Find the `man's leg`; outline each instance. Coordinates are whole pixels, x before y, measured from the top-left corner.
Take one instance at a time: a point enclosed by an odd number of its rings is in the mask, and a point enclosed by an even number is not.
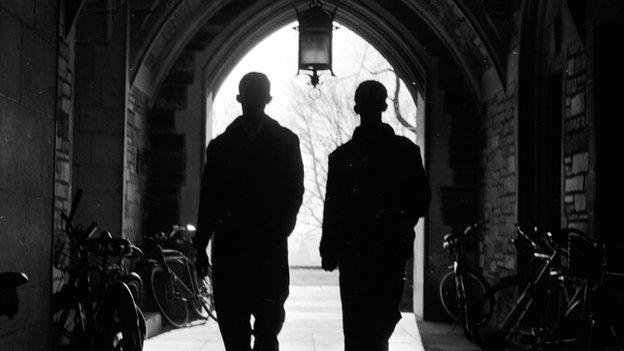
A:
[[[339,278],[342,308],[345,351],[366,350],[370,350],[373,341],[374,323],[374,318],[376,310],[376,303],[371,293],[372,286],[371,275],[373,267],[359,254],[354,253],[350,254],[346,254],[341,258],[339,268],[340,274]]]
[[[274,251],[262,256],[259,265],[260,267],[255,284],[257,288],[253,309],[253,314],[255,318],[254,327],[254,351],[279,351],[278,335],[282,328],[285,318],[284,304],[289,294],[289,272],[286,245],[279,247]]]
[[[258,302],[254,313],[255,320],[254,325],[254,351],[278,351],[279,349],[278,335],[281,329],[285,319],[284,301],[278,301],[267,299],[261,299],[263,300]]]
[[[378,350],[388,350],[388,341],[393,333],[397,323],[401,318],[401,314],[399,308],[403,293],[405,278],[405,262],[396,262],[390,262],[381,269],[380,274],[377,278],[376,291],[378,298],[378,307],[374,334],[376,339],[375,343]]]
[[[245,293],[247,289],[241,284],[241,280],[245,280],[244,276],[238,274],[237,267],[222,267],[222,265],[216,263],[213,267],[213,289],[215,301],[215,307],[218,317],[218,323],[226,351],[247,351],[251,350],[251,329],[250,322],[251,310],[249,301],[249,297]]]
[[[232,306],[235,302],[229,303],[225,305],[221,303],[215,298],[215,305],[218,317],[218,323],[220,332],[222,336],[226,351],[247,351],[251,350],[251,335],[250,318],[251,314],[247,311],[245,311],[238,306]]]

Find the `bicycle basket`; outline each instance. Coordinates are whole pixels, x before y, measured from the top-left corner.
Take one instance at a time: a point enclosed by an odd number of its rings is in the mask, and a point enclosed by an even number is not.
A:
[[[596,277],[600,272],[603,267],[605,260],[605,247],[600,241],[590,238],[582,232],[575,230],[566,230],[568,233],[568,269],[571,274],[583,278],[589,278]]]
[[[54,232],[54,242],[53,263],[54,267],[64,272],[68,272],[75,266],[78,261],[78,252],[72,248],[72,244],[64,230],[59,229]]]

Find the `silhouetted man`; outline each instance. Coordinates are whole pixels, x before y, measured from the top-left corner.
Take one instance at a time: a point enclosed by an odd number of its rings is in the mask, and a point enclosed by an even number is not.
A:
[[[207,161],[202,182],[200,205],[196,239],[194,245],[198,251],[196,266],[199,272],[205,274],[207,263],[206,249],[208,241],[212,238],[213,280],[215,303],[219,327],[227,351],[250,350],[251,337],[250,316],[254,316],[253,336],[255,340],[253,350],[279,350],[277,337],[285,318],[284,304],[289,292],[289,280],[287,238],[295,226],[296,216],[302,201],[303,189],[303,168],[297,136],[264,113],[265,105],[271,101],[269,79],[262,73],[250,72],[241,79],[237,99],[242,105],[243,114],[228,126],[225,132],[210,142],[206,151]]]
[[[361,116],[361,125],[355,129],[352,139],[330,154],[323,223],[323,230],[320,248],[323,269],[331,271],[338,267],[340,272],[340,286],[346,351],[365,351],[388,350],[388,340],[400,318],[399,304],[403,293],[405,265],[413,251],[414,228],[419,218],[425,214],[429,203],[430,191],[422,164],[419,147],[405,137],[396,136],[392,128],[381,121],[381,113],[387,109],[385,87],[377,81],[365,81],[356,89],[354,111]]]

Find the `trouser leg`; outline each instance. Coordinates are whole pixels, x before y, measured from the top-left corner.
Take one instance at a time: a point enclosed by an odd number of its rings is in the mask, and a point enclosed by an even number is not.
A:
[[[249,308],[248,297],[244,295],[245,289],[234,281],[233,276],[237,279],[242,279],[245,277],[236,276],[236,271],[223,271],[216,267],[213,271],[213,289],[215,301],[215,308],[217,313],[219,329],[223,340],[226,351],[247,351],[251,350],[251,328],[250,323],[251,309]]]
[[[341,260],[339,269],[340,273],[339,279],[343,319],[343,327],[345,351],[351,351],[367,349],[371,348],[373,318],[375,305],[374,301],[367,301],[371,284],[370,278],[372,277],[366,269],[366,262],[358,255],[355,254],[347,256]]]
[[[379,350],[388,350],[388,341],[395,329],[396,325],[401,318],[400,308],[400,304],[403,294],[405,278],[404,273],[405,263],[399,263],[388,268],[386,274],[380,277],[381,283],[377,292],[379,296],[379,307],[376,320],[376,329],[374,333],[377,339],[376,344]]]
[[[258,302],[254,315],[255,319],[254,326],[254,337],[255,339],[253,351],[275,351],[279,350],[278,335],[281,329],[285,319],[284,301],[276,301],[264,299]]]
[[[343,328],[345,336],[345,351],[360,350],[364,349],[378,351],[388,350],[388,341],[401,317],[399,307],[402,296],[404,284],[404,272],[405,262],[381,262],[354,255],[343,259],[340,266],[340,285],[343,314]]]
[[[257,283],[259,287],[253,310],[253,314],[255,318],[254,327],[254,351],[279,351],[278,335],[282,328],[285,318],[284,304],[289,293],[289,275],[287,259],[287,251],[284,249],[273,253],[261,261],[261,268],[258,277]]]

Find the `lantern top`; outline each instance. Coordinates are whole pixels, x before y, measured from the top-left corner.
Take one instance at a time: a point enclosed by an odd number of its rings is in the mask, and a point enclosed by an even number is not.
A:
[[[312,30],[333,30],[333,22],[336,12],[336,11],[331,12],[323,10],[323,5],[319,2],[311,2],[308,9],[301,12],[297,11],[297,15],[299,24],[299,31]]]

